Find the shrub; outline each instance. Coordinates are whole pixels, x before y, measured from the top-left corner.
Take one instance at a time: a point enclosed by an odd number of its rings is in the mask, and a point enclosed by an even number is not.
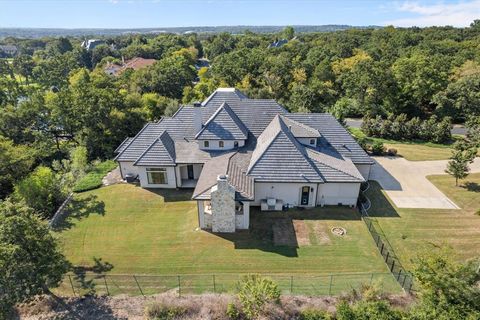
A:
[[[375,142],[374,142],[371,148],[371,151],[373,155],[382,155],[385,151],[385,147],[383,143],[384,142],[377,141]]]
[[[81,192],[98,188],[102,186],[102,180],[105,175],[110,171],[114,169],[118,165],[114,161],[110,160],[106,160],[108,161],[101,162],[95,165],[93,169],[86,175],[77,182],[73,189],[74,192]]]
[[[249,275],[244,277],[238,284],[238,297],[242,306],[243,312],[248,319],[255,319],[263,310],[264,305],[271,302],[278,303],[281,293],[276,283],[269,279],[260,277],[259,275]]]
[[[175,306],[169,306],[156,302],[158,303],[153,303],[147,306],[145,311],[145,315],[147,319],[154,320],[173,320],[181,316],[186,314],[187,310],[181,307]]]
[[[368,139],[364,137],[361,137],[357,139],[357,142],[363,150],[368,151],[369,144],[368,143]]]
[[[478,209],[475,214],[479,216],[480,216],[480,209]]]
[[[312,309],[308,309],[301,311],[299,316],[299,320],[327,320],[332,319],[332,317],[329,313],[324,310]]]
[[[227,305],[227,309],[226,313],[229,318],[233,320],[241,318],[240,317],[240,313],[235,304],[234,303],[230,303]]]
[[[389,156],[396,156],[397,154],[397,149],[393,148],[388,148],[387,153]]]

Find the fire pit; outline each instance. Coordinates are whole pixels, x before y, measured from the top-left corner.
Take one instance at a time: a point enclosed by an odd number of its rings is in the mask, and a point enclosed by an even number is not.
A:
[[[344,228],[340,227],[333,227],[331,230],[331,231],[334,235],[341,236],[342,236],[346,234],[346,230]]]

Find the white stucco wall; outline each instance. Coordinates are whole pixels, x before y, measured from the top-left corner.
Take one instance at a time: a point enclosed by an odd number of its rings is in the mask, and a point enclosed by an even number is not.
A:
[[[176,182],[175,171],[175,167],[164,167],[154,166],[150,166],[148,167],[137,167],[138,169],[139,178],[141,187],[148,188],[175,188],[177,187]],[[167,184],[149,184],[148,181],[146,172],[146,168],[155,168],[166,168],[167,170]]]
[[[319,185],[317,199],[317,205],[337,205],[340,203],[343,205],[354,206],[356,205],[359,193],[360,187],[360,183],[326,183]]]
[[[125,175],[129,173],[134,173],[132,174],[138,175],[138,167],[134,166],[133,165],[134,162],[129,162],[121,161],[123,162],[118,162],[121,170],[122,176],[122,178],[125,178]]]
[[[370,173],[371,167],[371,165],[367,164],[357,164],[356,167],[362,175],[366,180],[369,180]]]
[[[310,192],[309,205],[307,206],[315,206],[315,197],[317,190],[317,183],[255,183],[255,201],[251,204],[256,206],[260,205],[260,201],[269,198],[274,198],[283,200],[284,204],[285,205],[289,204],[291,206],[300,206],[301,193],[301,189],[304,185],[314,189],[314,190]]]
[[[298,141],[302,144],[307,145],[311,145],[310,142],[311,139],[315,139],[315,143],[312,145],[316,145],[316,138],[297,138]]]
[[[209,142],[209,147],[207,148],[204,147],[204,141],[206,140],[198,140],[198,144],[200,149],[203,150],[230,150],[234,148],[234,142],[235,140],[223,140],[224,142],[224,147],[222,148],[219,147],[219,140],[208,140]],[[238,146],[240,147],[244,146],[245,142],[245,140],[237,140],[235,141],[238,141]]]

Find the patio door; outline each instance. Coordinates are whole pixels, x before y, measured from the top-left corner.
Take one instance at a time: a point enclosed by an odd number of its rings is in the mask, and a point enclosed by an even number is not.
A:
[[[187,175],[189,180],[193,180],[194,178],[194,172],[193,165],[187,165]]]
[[[310,187],[308,186],[303,186],[301,190],[301,205],[308,205],[309,201]]]

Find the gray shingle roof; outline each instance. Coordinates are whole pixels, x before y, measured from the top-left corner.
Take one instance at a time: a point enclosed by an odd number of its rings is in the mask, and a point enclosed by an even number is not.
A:
[[[167,131],[163,131],[158,138],[151,143],[151,144],[134,163],[134,165],[148,165],[175,166],[175,148],[174,143]]]
[[[373,164],[373,161],[357,143],[346,129],[342,127],[336,119],[330,114],[324,113],[320,114],[310,113],[312,114],[300,113],[290,113],[285,115],[286,117],[318,130],[321,135],[320,142],[326,146],[331,146],[343,156],[351,159],[354,164]]]
[[[121,144],[115,149],[114,153],[118,153],[117,154],[123,151],[126,147],[133,139],[132,137],[126,137]]]
[[[211,95],[203,104],[202,111],[202,119],[204,124],[225,101],[250,132],[255,136],[259,136],[271,121],[277,114],[284,114],[288,112],[273,99],[250,99],[237,90],[233,91],[221,91]]]
[[[197,200],[201,200],[210,199],[210,191],[211,187],[217,184],[217,178],[219,175],[223,175],[227,173],[228,166],[230,157],[234,154],[234,152],[230,152],[219,156],[211,159],[213,160],[206,162],[202,170],[202,173],[199,178],[195,187],[192,198]]]
[[[282,119],[287,126],[288,126],[294,137],[299,138],[317,138],[321,136],[318,131],[318,130],[312,128],[306,125],[289,118],[282,115]]]
[[[338,154],[333,155],[311,149],[307,147],[306,149],[308,157],[312,160],[318,171],[325,182],[365,182],[364,178],[350,159],[344,158]]]
[[[195,138],[202,140],[246,140],[248,135],[248,130],[238,117],[231,109],[225,101],[210,118]]]
[[[323,180],[311,162],[307,155],[304,147],[298,143],[280,116],[276,116],[262,134],[258,137],[256,147],[253,152],[248,170],[248,174],[254,176],[256,181],[293,182],[323,182]]]

